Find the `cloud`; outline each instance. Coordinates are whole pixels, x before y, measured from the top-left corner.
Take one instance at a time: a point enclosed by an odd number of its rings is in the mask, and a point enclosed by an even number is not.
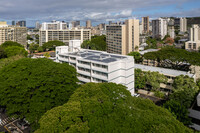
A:
[[[58,20],[63,20],[67,21],[74,20],[80,20],[84,21],[88,19],[95,21],[115,20],[128,18],[131,17],[138,17],[148,15],[152,15],[153,17],[161,15],[167,15],[164,13],[162,13],[162,9],[166,9],[174,5],[183,13],[182,9],[183,4],[187,2],[196,1],[196,0],[142,0],[1,0],[0,9],[1,19],[8,20],[16,20],[23,19],[33,21],[39,20],[43,21]],[[185,15],[177,10],[174,14],[181,15]],[[199,14],[199,10],[196,10],[195,15]],[[185,13],[189,15],[193,15],[195,14]],[[173,10],[172,13],[167,14],[173,14]]]

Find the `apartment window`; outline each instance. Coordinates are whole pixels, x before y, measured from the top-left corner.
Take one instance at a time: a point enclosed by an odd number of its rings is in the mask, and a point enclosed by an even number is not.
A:
[[[192,44],[190,42],[188,47],[189,47],[190,50],[192,48]]]
[[[193,43],[193,49],[196,49],[196,43]]]

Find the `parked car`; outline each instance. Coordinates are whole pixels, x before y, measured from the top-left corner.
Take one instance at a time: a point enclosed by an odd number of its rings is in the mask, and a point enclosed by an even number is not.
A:
[[[133,96],[135,97],[139,97],[140,95],[141,94],[134,93]]]

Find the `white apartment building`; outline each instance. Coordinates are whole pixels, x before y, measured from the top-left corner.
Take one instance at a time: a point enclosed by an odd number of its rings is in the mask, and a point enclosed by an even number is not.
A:
[[[191,29],[190,27],[189,40],[189,41],[185,43],[185,49],[187,50],[191,50],[198,51],[200,47],[200,29],[199,25],[195,24],[191,26],[193,27]]]
[[[159,38],[163,39],[165,36],[166,34],[167,36],[168,28],[168,23],[169,19],[161,18],[160,18],[156,20],[152,20],[152,32],[153,38]]]
[[[127,56],[115,54],[111,54],[106,52],[93,50],[83,49],[79,49],[80,47],[80,43],[78,43],[77,39],[76,41],[70,41],[69,46],[64,46],[56,47],[56,60],[57,62],[68,63],[76,68],[77,71],[79,75],[78,78],[82,83],[93,82],[99,83],[104,82],[111,82],[119,84],[125,85],[129,91],[133,94],[134,94],[134,58],[131,56]]]
[[[185,18],[180,18],[180,31],[182,32],[186,32],[187,30],[187,19]]]
[[[63,30],[67,29],[67,23],[58,21],[53,21],[51,22],[46,22],[42,23],[41,31],[42,30]]]

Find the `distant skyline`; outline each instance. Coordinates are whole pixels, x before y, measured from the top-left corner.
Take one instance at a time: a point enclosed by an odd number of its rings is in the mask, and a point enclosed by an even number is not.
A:
[[[172,16],[177,17],[193,17],[200,16],[200,0],[75,0],[71,1],[67,0],[14,0],[16,1],[10,0],[1,0],[0,7],[0,21],[7,21],[10,25],[12,20],[27,20],[27,27],[34,26],[36,21],[42,22],[56,20],[66,21],[79,20],[82,22],[82,25],[85,25],[85,21],[89,19],[94,23],[92,24],[97,24],[101,22],[114,21],[122,21],[128,18],[137,18],[139,19],[144,16],[148,16],[152,19],[160,17],[168,17]]]

